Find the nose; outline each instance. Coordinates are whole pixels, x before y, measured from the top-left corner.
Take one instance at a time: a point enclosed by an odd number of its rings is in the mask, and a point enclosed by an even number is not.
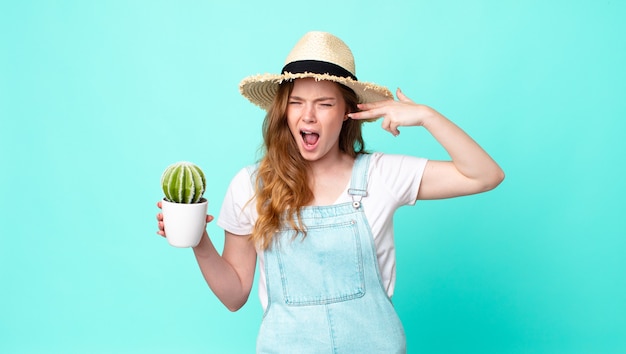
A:
[[[302,120],[307,123],[312,123],[316,121],[316,117],[315,112],[314,105],[306,105],[303,111],[303,113]]]

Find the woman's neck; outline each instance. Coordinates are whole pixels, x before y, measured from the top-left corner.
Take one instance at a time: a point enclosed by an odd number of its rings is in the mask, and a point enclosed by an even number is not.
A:
[[[351,177],[354,158],[342,152],[332,156],[327,156],[323,159],[311,162],[309,162],[309,185],[314,196],[314,199],[310,205],[329,205],[333,204],[344,190]]]

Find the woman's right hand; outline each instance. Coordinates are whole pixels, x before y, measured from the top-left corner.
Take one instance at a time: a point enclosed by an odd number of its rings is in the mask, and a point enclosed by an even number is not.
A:
[[[163,215],[160,211],[156,216],[158,229],[157,234],[163,237],[166,237],[164,224],[163,219]],[[210,215],[206,215],[206,222],[207,224],[213,221],[214,217]],[[160,201],[158,203],[157,201],[157,206],[160,210],[162,207],[162,202]]]

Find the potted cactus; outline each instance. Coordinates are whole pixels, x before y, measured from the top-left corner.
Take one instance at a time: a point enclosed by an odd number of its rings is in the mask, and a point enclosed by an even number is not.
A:
[[[162,202],[163,219],[166,237],[170,245],[177,247],[195,247],[200,241],[206,225],[206,215],[208,202],[203,196],[206,186],[206,180],[203,171],[193,163],[183,161],[172,164],[166,168],[161,178],[161,184],[165,196]]]

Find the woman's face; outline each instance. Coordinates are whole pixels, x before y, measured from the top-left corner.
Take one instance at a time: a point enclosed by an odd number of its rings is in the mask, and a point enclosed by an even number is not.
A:
[[[287,115],[288,125],[302,156],[309,161],[316,161],[339,153],[339,137],[343,123],[346,118],[346,106],[345,101],[336,83],[329,81],[317,81],[313,78],[295,79],[293,90],[288,98]]]

